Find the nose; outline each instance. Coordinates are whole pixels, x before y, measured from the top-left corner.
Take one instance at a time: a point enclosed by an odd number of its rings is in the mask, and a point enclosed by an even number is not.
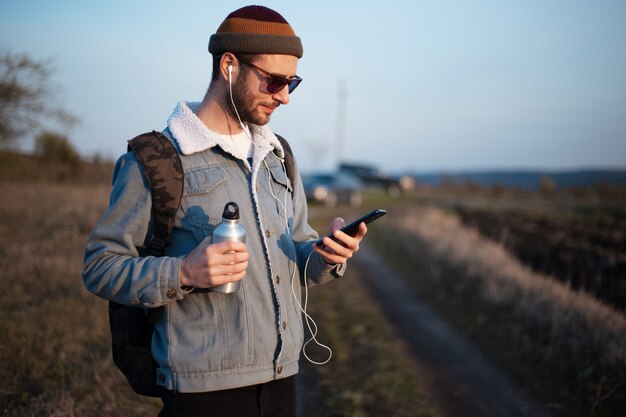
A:
[[[277,92],[272,95],[273,98],[282,104],[285,105],[289,103],[289,90],[287,85],[284,86],[284,87]]]

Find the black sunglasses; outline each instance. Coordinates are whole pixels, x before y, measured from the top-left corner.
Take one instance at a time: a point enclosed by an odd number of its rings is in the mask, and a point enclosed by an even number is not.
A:
[[[266,88],[268,93],[273,94],[277,93],[286,86],[288,86],[288,92],[292,93],[300,83],[303,79],[296,75],[289,78],[269,72],[237,56],[236,58],[243,63],[254,68],[264,74],[267,82],[267,86]]]

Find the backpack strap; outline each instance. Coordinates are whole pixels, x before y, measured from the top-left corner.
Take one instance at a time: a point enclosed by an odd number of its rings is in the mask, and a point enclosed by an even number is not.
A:
[[[293,154],[292,150],[289,144],[286,139],[276,133],[276,136],[280,142],[283,148],[285,155],[284,162],[285,160],[285,167],[287,176],[293,185],[295,182],[295,166]]]
[[[134,151],[143,167],[145,175],[152,188],[152,205],[155,218],[154,236],[147,249],[148,253],[155,256],[162,256],[171,236],[174,219],[182,198],[184,183],[184,175],[180,157],[173,143],[161,133],[154,131],[142,134],[128,141],[128,149]]]
[[[143,255],[163,256],[165,247],[169,242],[176,213],[182,197],[184,182],[184,175],[180,158],[172,142],[160,132],[152,131],[138,136],[128,141],[128,151],[133,151],[142,165],[145,175],[152,189],[152,210],[155,217],[154,236],[147,248],[140,249]],[[151,343],[154,326],[152,321],[154,309],[146,310],[142,308],[123,305],[109,301],[109,322],[111,331],[112,351],[113,361],[126,377],[133,390],[139,394],[159,398],[165,390],[157,384],[157,371],[158,365],[154,360],[151,350]]]
[[[152,203],[155,219],[154,236],[147,249],[147,253],[156,256],[162,256],[166,245],[169,244],[175,216],[182,198],[184,183],[184,174],[179,154],[171,141],[161,133],[154,130],[140,135],[128,141],[128,151],[134,151],[142,165],[147,179],[152,188]],[[295,164],[292,150],[288,142],[281,135],[276,135],[282,145],[285,155],[284,161],[287,176],[293,185],[295,182]]]

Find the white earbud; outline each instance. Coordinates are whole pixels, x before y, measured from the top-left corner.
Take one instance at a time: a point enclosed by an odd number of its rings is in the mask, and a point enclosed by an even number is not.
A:
[[[229,80],[229,93],[231,102],[239,123],[247,137],[252,141],[253,141],[251,136],[247,128],[243,123],[238,112],[233,99],[232,90],[232,76],[233,66],[229,64],[227,68],[229,75],[228,82]]]

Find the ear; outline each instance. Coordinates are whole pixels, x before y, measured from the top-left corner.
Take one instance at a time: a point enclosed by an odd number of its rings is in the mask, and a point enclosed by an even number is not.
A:
[[[227,82],[232,78],[235,72],[236,60],[235,56],[231,53],[228,52],[223,54],[220,60],[220,70],[223,77]]]

